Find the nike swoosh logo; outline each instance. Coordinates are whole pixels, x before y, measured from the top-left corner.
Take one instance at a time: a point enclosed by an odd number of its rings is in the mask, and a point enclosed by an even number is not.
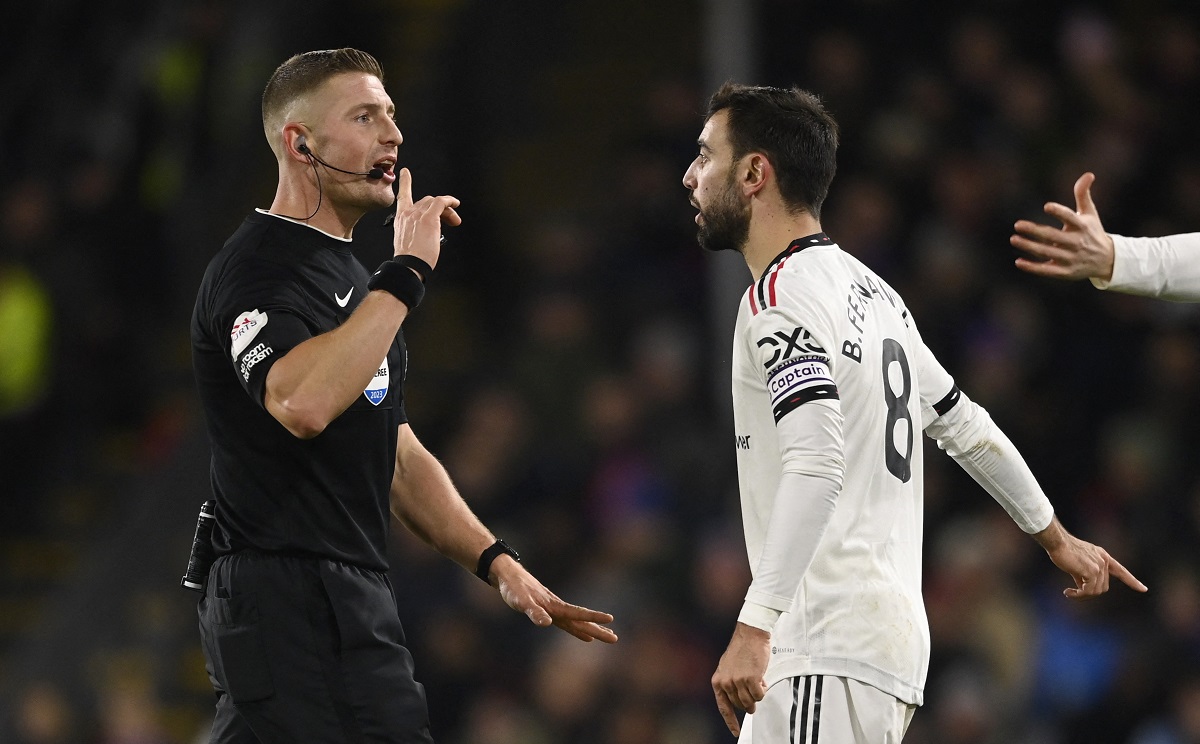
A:
[[[352,287],[347,293],[345,297],[339,297],[335,292],[335,299],[337,303],[340,307],[345,308],[354,289],[353,287]]]

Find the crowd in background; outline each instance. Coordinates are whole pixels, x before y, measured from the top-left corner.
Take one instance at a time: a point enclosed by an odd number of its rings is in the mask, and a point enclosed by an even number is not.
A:
[[[740,528],[728,400],[725,308],[712,300],[712,259],[700,252],[682,178],[703,120],[699,2],[564,4],[538,0],[521,13],[481,0],[412,2],[116,3],[106,10],[66,0],[29,11],[31,36],[4,29],[6,48],[17,50],[0,86],[0,459],[0,741],[17,743],[186,744],[202,739],[212,700],[198,648],[193,596],[175,586],[206,485],[143,487],[204,466],[188,358],[187,319],[203,265],[251,207],[269,205],[275,171],[258,122],[257,95],[273,67],[295,51],[350,44],[376,53],[387,71],[416,191],[460,195],[465,225],[450,234],[429,298],[405,325],[411,357],[406,395],[414,429],[445,464],[471,506],[562,597],[614,613],[620,644],[602,648],[534,628],[474,577],[396,529],[391,576],[438,740],[447,744],[702,744],[729,741],[708,685],[750,580]],[[998,0],[921,13],[900,0],[815,3],[757,2],[760,83],[805,86],[821,95],[843,129],[838,172],[822,218],[827,233],[902,292],[930,348],[1019,446],[1070,530],[1105,546],[1151,588],[1139,596],[1120,586],[1090,604],[1063,599],[1064,577],[951,460],[927,444],[925,592],[934,647],[925,703],[905,740],[913,744],[1197,744],[1200,740],[1200,359],[1200,307],[1118,296],[1018,273],[1007,239],[1016,218],[1039,218],[1044,200],[1067,201],[1078,173],[1096,171],[1095,197],[1108,230],[1131,235],[1200,231],[1200,17],[1188,2],[1046,3]],[[148,590],[105,596],[121,626],[61,668],[14,662],[49,623],[41,613],[95,556],[96,529],[139,513],[141,499],[182,500],[183,518],[141,536],[175,547],[178,565],[125,565],[127,585],[157,570]],[[383,221],[370,215],[355,232],[357,254],[370,266],[389,250]]]

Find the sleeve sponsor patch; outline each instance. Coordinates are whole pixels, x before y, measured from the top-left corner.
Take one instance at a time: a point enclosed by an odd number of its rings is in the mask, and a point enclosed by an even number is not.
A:
[[[270,356],[273,352],[273,348],[264,343],[260,343],[247,351],[241,360],[239,371],[242,376],[244,381],[248,381],[251,369],[260,362]]]
[[[835,399],[839,397],[837,388],[830,369],[828,359],[818,355],[803,355],[788,360],[771,370],[767,377],[767,386],[773,408],[774,419],[777,423],[789,412],[810,401],[820,399]]]
[[[266,313],[261,313],[256,309],[240,313],[236,317],[231,332],[231,356],[235,361],[246,350],[257,335],[268,322],[268,317]]]

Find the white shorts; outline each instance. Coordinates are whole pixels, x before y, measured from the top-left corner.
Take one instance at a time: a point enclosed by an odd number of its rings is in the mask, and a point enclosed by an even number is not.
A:
[[[763,700],[757,703],[755,713],[744,716],[738,744],[817,744],[822,741],[831,744],[899,744],[912,719],[917,706],[907,704],[873,686],[844,677],[814,675],[783,679],[770,687]]]

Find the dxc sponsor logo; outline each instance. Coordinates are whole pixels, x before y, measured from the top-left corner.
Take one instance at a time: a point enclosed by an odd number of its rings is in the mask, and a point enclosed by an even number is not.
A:
[[[772,356],[764,363],[764,367],[769,368],[775,365],[778,361],[791,358],[794,353],[813,353],[824,354],[825,350],[813,340],[812,334],[802,327],[798,326],[790,334],[783,331],[776,331],[773,335],[762,338],[757,343],[758,347],[770,346],[773,350]]]
[[[735,435],[735,445],[737,450],[748,450],[751,448],[750,443],[750,435]]]

